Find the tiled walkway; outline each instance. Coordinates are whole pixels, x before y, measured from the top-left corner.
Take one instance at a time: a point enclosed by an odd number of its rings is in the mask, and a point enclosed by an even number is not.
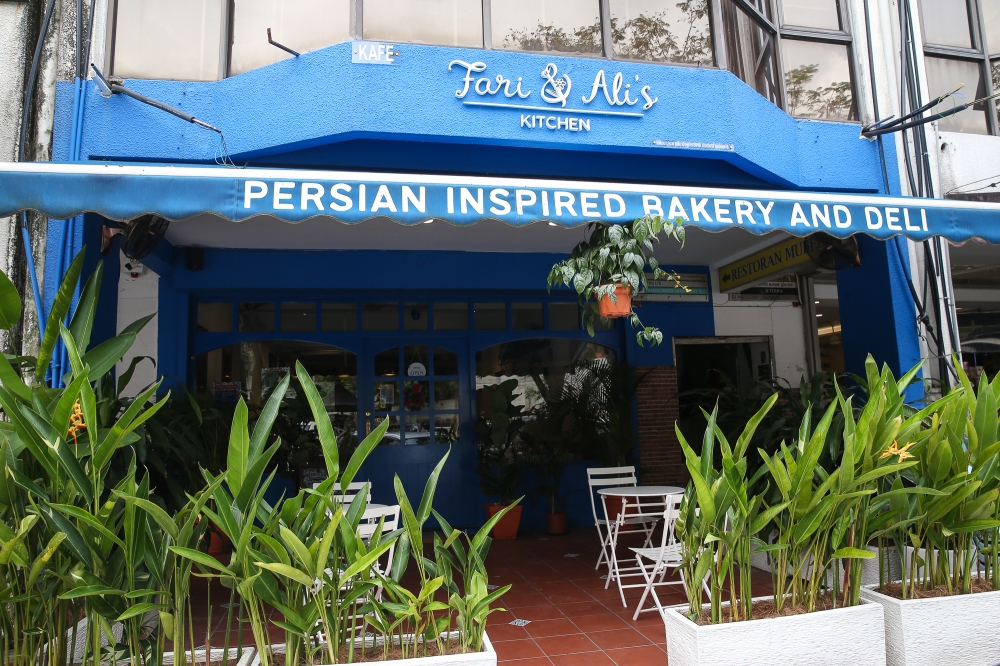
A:
[[[638,620],[631,619],[642,590],[626,590],[627,608],[623,607],[614,582],[606,590],[601,577],[608,569],[595,570],[599,547],[595,528],[576,530],[565,536],[549,537],[539,534],[522,535],[514,542],[493,542],[487,565],[493,585],[514,585],[501,602],[510,612],[492,614],[487,632],[498,654],[499,661],[510,666],[665,666],[667,659],[664,625],[657,611],[643,613]],[[663,604],[685,604],[687,599],[678,585],[675,591],[669,588],[658,593]],[[765,594],[771,588],[765,573],[759,577],[760,594]],[[530,621],[523,627],[511,625],[513,619]],[[628,553],[626,544],[620,545],[620,557]]]

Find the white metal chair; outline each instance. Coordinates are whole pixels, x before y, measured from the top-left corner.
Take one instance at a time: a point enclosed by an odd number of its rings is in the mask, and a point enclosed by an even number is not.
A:
[[[367,504],[371,504],[371,487],[369,482],[365,481],[351,482],[345,491],[341,489],[339,484],[334,484],[332,497],[340,502],[346,507],[350,505],[359,493],[367,487]],[[320,483],[314,483],[312,486],[313,490],[319,487]]]
[[[602,495],[601,512],[598,512],[595,500],[596,491],[601,488],[614,487],[637,487],[637,479],[634,465],[604,468],[588,468],[587,473],[590,499],[596,527],[601,545],[601,551],[595,569],[599,569],[602,563],[606,563],[609,567],[609,581],[611,574],[611,561],[608,547],[610,540],[610,527],[615,519],[608,514],[606,503]],[[640,526],[646,535],[646,541],[643,545],[648,546],[658,518],[652,522],[629,516],[626,524],[634,526]]]
[[[663,513],[663,531],[660,547],[630,548],[636,555],[637,568],[645,581],[645,588],[632,618],[637,620],[640,613],[656,610],[662,614],[663,607],[656,593],[656,586],[681,585],[687,593],[687,584],[680,570],[680,581],[668,581],[664,580],[670,569],[677,571],[682,563],[681,556],[682,544],[676,541],[674,530],[682,499],[682,495],[671,495],[666,498],[666,507]],[[651,594],[654,605],[650,608],[643,608],[643,604]],[[706,593],[710,593],[705,579],[701,584]],[[641,585],[626,585],[625,587],[637,587]]]
[[[622,584],[622,578],[643,576],[639,566],[622,567],[618,562],[617,553],[618,538],[623,527],[634,525],[651,526],[648,531],[652,532],[658,522],[663,519],[666,513],[668,496],[649,496],[642,502],[635,500],[630,502],[628,498],[621,498],[621,509],[609,526],[608,550],[609,564],[609,573],[605,586],[606,590],[613,579],[618,586],[623,607],[627,607],[624,595],[624,588],[640,587],[645,584]],[[643,548],[649,547],[650,538],[648,535]],[[606,510],[607,497],[604,497]]]

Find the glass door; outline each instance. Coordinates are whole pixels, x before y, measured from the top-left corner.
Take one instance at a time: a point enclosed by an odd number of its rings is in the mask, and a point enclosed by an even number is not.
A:
[[[460,499],[477,490],[475,475],[475,444],[471,426],[471,385],[467,339],[463,336],[422,336],[418,339],[372,336],[365,341],[365,351],[361,371],[366,376],[360,399],[363,415],[359,422],[364,437],[388,418],[389,424],[386,433],[362,469],[362,475],[372,483],[373,501],[395,505],[394,476],[399,476],[412,503],[419,503],[427,479],[436,464],[451,449],[449,460],[439,480],[435,505],[451,521],[461,524],[473,520]]]

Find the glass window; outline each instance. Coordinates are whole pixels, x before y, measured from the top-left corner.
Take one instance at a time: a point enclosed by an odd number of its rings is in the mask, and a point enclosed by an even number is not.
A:
[[[197,308],[197,326],[199,332],[231,332],[233,328],[233,303],[198,303]]]
[[[454,352],[435,346],[433,356],[433,373],[438,376],[453,375],[458,375],[458,355]]]
[[[430,422],[430,417],[426,415],[406,415],[406,429],[404,441],[404,445],[425,445],[431,443]]]
[[[710,7],[706,0],[682,2],[674,0],[610,0],[611,19],[615,54],[619,57],[630,59],[712,65],[714,61],[710,28]]]
[[[462,331],[468,329],[468,303],[435,303],[433,307],[434,309],[434,331],[440,331],[457,330]]]
[[[374,370],[376,376],[398,376],[400,363],[399,356],[399,349],[395,347],[385,350],[376,354],[374,358]]]
[[[167,79],[193,81],[210,81],[219,79],[223,43],[225,0],[118,0],[116,6],[116,25],[114,33],[112,75],[126,78]]]
[[[420,412],[429,410],[431,405],[430,383],[426,381],[406,381],[404,384],[404,407],[406,411],[413,411]]]
[[[761,26],[732,0],[722,0],[722,9],[727,57],[729,70],[774,104],[780,105],[774,38],[768,30]],[[767,3],[760,0],[755,1],[762,9],[762,13],[770,19]]]
[[[311,332],[316,330],[316,304],[307,302],[283,302],[281,305],[281,332]]]
[[[494,48],[511,50],[599,54],[603,52],[599,0],[498,0],[491,3],[492,41]]]
[[[397,331],[399,328],[399,308],[397,303],[365,303],[362,307],[362,331]]]
[[[458,380],[441,380],[434,382],[434,408],[437,410],[456,410],[458,407]]]
[[[404,330],[409,331],[424,331],[428,330],[428,307],[427,303],[404,303]]]
[[[364,0],[362,22],[364,39],[471,47],[483,47],[481,0]]]
[[[853,99],[848,46],[841,44],[784,39],[782,43],[782,55],[784,63],[785,89],[788,113],[802,117],[837,120],[854,120],[857,116]]]
[[[782,0],[783,24],[788,25],[834,30],[840,30],[841,26],[837,4],[837,0]]]
[[[323,303],[321,313],[321,327],[324,332],[354,332],[357,328],[357,305],[354,303]]]
[[[428,355],[429,348],[425,345],[406,345],[403,349],[403,364],[404,374],[411,377],[420,376],[426,376],[430,374],[430,365]]]
[[[514,330],[544,330],[543,307],[542,303],[512,303],[512,324]]]
[[[435,416],[435,431],[434,436],[436,443],[443,444],[453,444],[459,441],[459,414],[444,414]]]
[[[967,97],[973,99],[985,96],[985,82],[982,78],[979,64],[974,62],[927,56],[925,62],[927,77],[928,92],[932,99],[953,89],[962,81],[966,84],[963,90]],[[988,132],[986,121],[986,104],[979,105],[938,121],[940,130],[984,134]],[[961,104],[960,99],[955,104]],[[947,106],[940,106],[942,110]]]
[[[399,409],[398,382],[375,382],[374,387],[374,409],[381,411],[389,411]]]
[[[566,331],[580,330],[581,326],[580,317],[577,303],[549,303],[549,330]]]
[[[983,19],[986,31],[986,36],[988,51],[991,54],[1000,54],[1000,0],[981,0],[981,4],[983,13]]]
[[[925,43],[968,48],[973,48],[968,10],[966,0],[921,0],[920,5]]]
[[[275,307],[273,303],[240,303],[238,315],[239,317],[239,330],[242,332],[274,332]]]
[[[507,330],[506,313],[506,305],[503,303],[474,303],[474,324],[476,330]]]
[[[267,28],[272,30],[272,39],[300,53],[308,52],[350,39],[350,0],[254,0],[235,0],[234,9],[230,70],[230,74],[240,74],[293,56],[267,42]]]

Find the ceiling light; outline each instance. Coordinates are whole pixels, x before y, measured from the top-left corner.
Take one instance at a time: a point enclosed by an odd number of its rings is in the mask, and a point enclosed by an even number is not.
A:
[[[815,304],[820,304],[820,302],[821,301],[817,300],[816,299]]]
[[[820,317],[824,316],[822,315],[824,314],[818,314],[815,316]]]

